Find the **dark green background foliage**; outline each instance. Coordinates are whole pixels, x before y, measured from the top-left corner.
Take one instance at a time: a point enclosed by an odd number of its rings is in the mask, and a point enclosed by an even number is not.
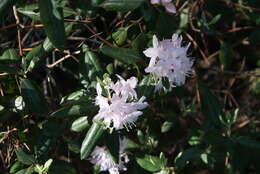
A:
[[[149,0],[55,0],[0,0],[0,164],[0,173],[29,174],[34,173],[67,174],[95,173],[96,171],[90,162],[80,157],[80,147],[98,109],[94,104],[96,80],[103,78],[104,73],[109,73],[114,80],[117,73],[125,78],[137,76],[141,85],[137,89],[139,96],[146,95],[149,106],[131,131],[121,131],[120,135],[126,135],[128,139],[127,151],[130,161],[127,165],[128,169],[126,173],[136,174],[161,172],[161,174],[176,173],[220,173],[239,174],[260,173],[260,136],[259,131],[260,99],[260,0],[172,0],[178,9],[176,14],[168,14],[162,6],[149,4]],[[156,34],[161,39],[169,39],[174,32],[182,34],[185,43],[192,42],[188,53],[195,61],[192,74],[185,85],[174,89],[168,94],[154,94],[149,77],[144,70],[150,60],[141,53],[151,45],[152,34]],[[112,155],[116,155],[117,139],[115,133],[107,133],[98,140],[97,144],[106,144]],[[89,153],[89,149],[83,149],[83,154]]]

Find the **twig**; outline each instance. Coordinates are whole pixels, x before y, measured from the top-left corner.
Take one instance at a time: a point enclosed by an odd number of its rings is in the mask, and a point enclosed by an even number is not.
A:
[[[231,2],[232,4],[240,8],[241,8],[253,11],[260,11],[260,9],[258,8],[251,7],[239,4],[240,3]]]
[[[221,51],[219,50],[215,52],[206,58],[209,60],[218,55],[219,55]]]
[[[30,51],[34,48],[24,48],[21,50],[26,51]]]
[[[239,32],[237,31],[246,30],[254,29],[257,27],[249,26],[246,26],[242,27],[238,27],[227,30],[226,33]]]
[[[185,1],[181,7],[177,10],[178,14],[180,12],[188,5],[189,1],[190,0],[186,0],[188,1]]]
[[[4,92],[1,84],[0,85],[0,92],[1,96],[4,96]]]
[[[232,131],[235,131],[244,127],[253,121],[249,119],[248,119],[244,121],[233,128]]]
[[[65,53],[69,54],[65,56],[53,63],[49,65],[47,65],[48,68],[52,68],[66,59],[70,57],[72,58],[79,63],[79,60],[73,55],[67,52],[65,52]],[[79,54],[80,52],[81,51],[78,51],[74,52],[74,54]]]
[[[72,54],[71,54],[69,50],[64,50],[63,52],[66,54],[70,55],[78,64],[79,62],[79,60]],[[80,52],[81,51],[78,51],[74,52],[74,54],[79,54]]]
[[[86,24],[85,25],[86,27],[92,34],[97,35],[95,36],[106,44],[111,47],[114,47],[114,45],[104,39],[98,35],[97,34],[93,29]]]
[[[14,16],[16,20],[17,28],[17,37],[18,41],[19,53],[20,56],[23,56],[22,46],[21,37],[21,29],[18,27],[22,27],[24,26],[20,25],[20,20],[18,15],[17,12],[16,6],[13,6],[13,10]]]
[[[18,26],[18,24],[9,24],[11,25],[4,26],[0,28],[0,31],[10,29],[8,28],[12,28]]]
[[[191,35],[184,31],[184,33],[193,44],[195,47],[196,48],[198,48],[200,53],[202,56],[206,64],[209,65],[210,64],[207,57],[197,43],[192,37]]]
[[[8,73],[0,73],[0,76],[10,75]]]
[[[43,24],[36,24],[32,25],[24,26],[24,29],[33,28],[42,28],[43,26]]]
[[[198,2],[199,1],[195,1],[192,5],[191,9],[188,16],[189,22],[191,27],[193,31],[197,32],[201,32],[201,30],[196,28],[193,23],[193,21],[192,17],[194,9],[196,6]]]

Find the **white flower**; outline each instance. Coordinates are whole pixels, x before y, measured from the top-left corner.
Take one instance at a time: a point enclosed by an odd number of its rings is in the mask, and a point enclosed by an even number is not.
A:
[[[148,67],[144,70],[148,73],[154,73],[158,79],[158,83],[157,85],[161,87],[161,81],[162,77],[167,77],[172,86],[177,85],[177,86],[181,85],[185,83],[186,76],[188,76],[191,72],[191,68],[193,64],[193,60],[190,59],[187,55],[187,51],[190,45],[189,43],[186,47],[181,47],[182,37],[176,34],[173,34],[172,39],[169,39],[163,40],[159,42],[156,36],[153,36],[153,48],[149,48],[147,49],[143,52],[146,56],[151,58]]]
[[[114,161],[106,148],[107,147],[102,147],[96,146],[92,153],[91,154],[89,159],[92,164],[99,166],[100,171],[109,171],[110,174],[119,174],[119,171],[126,171],[127,169],[124,164],[129,162],[128,156],[127,155],[125,151],[125,148],[127,143],[127,139],[124,137],[119,139],[120,146],[119,147],[119,164],[115,163],[115,161]]]
[[[137,96],[135,89],[138,81],[136,77],[132,77],[129,79],[125,81],[121,76],[117,75],[118,79],[119,77],[119,81],[117,81],[114,85],[113,82],[110,86],[111,90],[112,88],[116,94],[119,95],[123,96],[127,98],[135,98],[136,100]]]
[[[112,84],[110,88],[114,91],[111,98],[104,97],[101,93],[102,89],[99,83],[97,85],[97,90],[96,105],[100,107],[98,114],[93,118],[96,120],[102,120],[104,124],[108,127],[114,128],[117,130],[129,127],[135,122],[142,113],[140,110],[144,109],[148,104],[144,102],[145,98],[143,95],[138,101],[136,92],[134,89],[137,83],[137,79],[133,77],[125,81],[121,76],[116,84]]]
[[[103,147],[96,146],[91,155],[90,159],[89,159],[91,163],[96,165],[100,167],[100,171],[109,171],[110,174],[119,174],[119,170],[118,166],[113,160],[107,150]]]
[[[165,8],[167,12],[172,13],[176,13],[176,9],[174,5],[172,4],[171,0],[151,0],[151,4],[162,4]]]

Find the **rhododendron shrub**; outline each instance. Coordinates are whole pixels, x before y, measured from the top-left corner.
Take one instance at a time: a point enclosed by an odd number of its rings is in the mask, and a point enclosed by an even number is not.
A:
[[[258,162],[260,158],[259,149],[259,56],[259,12],[260,6],[258,1],[240,0],[227,1],[171,0],[38,0],[31,1],[19,0],[0,0],[0,173],[21,174],[92,174],[104,173],[117,174],[123,173],[137,174],[228,173],[232,174],[253,173],[260,173]]]

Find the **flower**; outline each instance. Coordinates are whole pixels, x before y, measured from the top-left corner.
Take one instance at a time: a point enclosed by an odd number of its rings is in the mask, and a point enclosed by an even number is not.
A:
[[[177,86],[184,84],[187,76],[191,73],[191,68],[193,64],[193,60],[188,57],[187,55],[187,51],[190,45],[190,44],[184,47],[181,46],[182,41],[182,37],[177,34],[173,34],[172,39],[168,39],[160,41],[159,42],[157,38],[154,34],[153,39],[153,47],[147,49],[143,52],[146,56],[151,58],[148,66],[145,70],[145,72],[149,73],[153,73],[158,79],[157,87],[162,87],[162,86],[161,82],[163,77],[169,78],[168,79],[172,86],[178,85]]]
[[[165,8],[167,12],[172,13],[176,13],[176,9],[174,5],[172,4],[171,0],[151,0],[151,4],[162,4]]]
[[[138,82],[137,78],[133,77],[132,77],[126,81],[120,76],[118,74],[117,76],[120,80],[115,84],[112,83],[110,86],[110,88],[114,90],[117,95],[121,95],[127,98],[137,98],[137,95],[135,90],[133,89],[136,88],[137,82]]]
[[[113,82],[110,86],[106,86],[105,88],[114,91],[110,94],[111,98],[109,98],[102,96],[102,88],[98,82],[96,89],[98,94],[95,103],[100,107],[98,114],[93,118],[96,120],[102,120],[107,127],[114,128],[117,130],[122,129],[125,127],[131,127],[138,118],[139,116],[143,114],[140,110],[144,109],[148,105],[145,101],[145,97],[143,96],[138,100],[136,92],[134,89],[137,84],[137,80],[134,76],[125,81],[122,77],[118,76],[119,80],[117,83],[113,84]]]
[[[129,159],[127,153],[125,152],[125,148],[127,143],[127,139],[124,137],[120,138],[119,139],[119,145],[120,143],[119,150],[119,159],[118,164],[116,163],[115,162],[112,158],[106,147],[102,147],[96,146],[92,152],[89,159],[92,164],[99,166],[99,170],[102,171],[109,171],[110,174],[119,174],[119,171],[126,171],[127,169],[125,165],[124,164],[129,162]]]
[[[107,150],[103,147],[96,146],[91,155],[90,159],[89,159],[91,163],[96,165],[100,167],[100,171],[109,171],[110,174],[119,174],[119,169],[118,165],[114,162]]]

